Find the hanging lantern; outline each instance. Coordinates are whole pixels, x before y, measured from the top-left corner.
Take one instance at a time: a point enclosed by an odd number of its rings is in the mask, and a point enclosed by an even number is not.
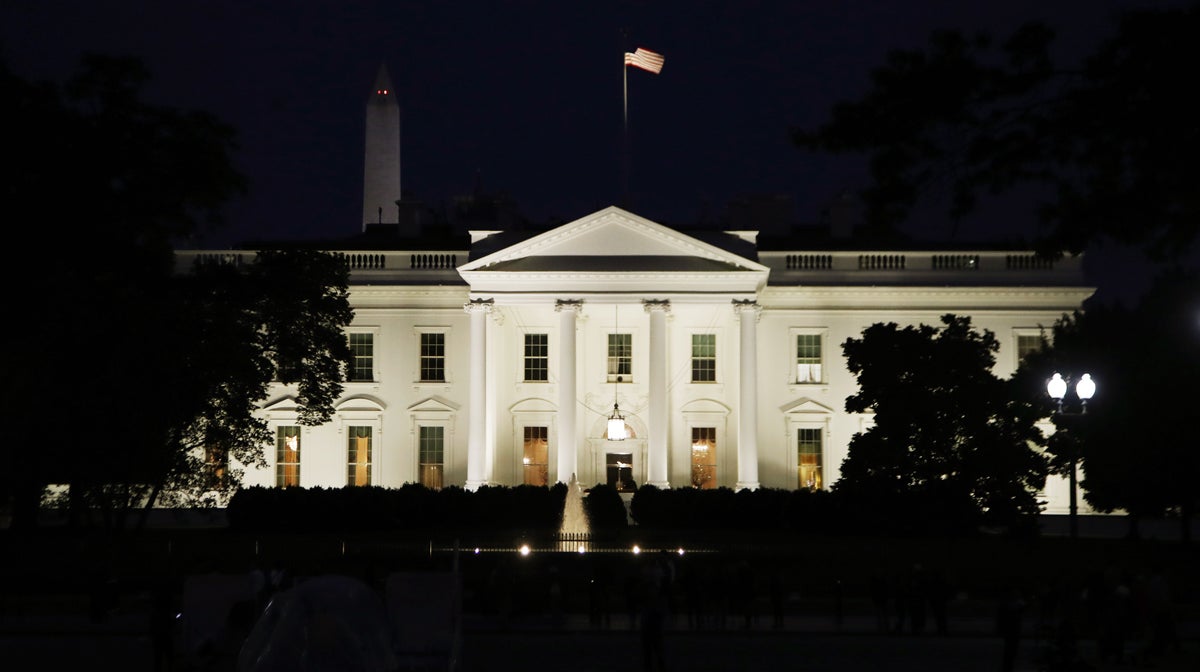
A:
[[[614,403],[613,413],[609,416],[607,423],[607,439],[611,441],[621,441],[627,439],[625,421],[619,410],[617,403]]]
[[[621,376],[618,375],[614,383],[614,403],[613,410],[607,421],[607,427],[606,438],[610,441],[622,441],[626,439],[627,435],[625,421],[619,410],[617,401],[618,395],[618,386],[621,381]],[[614,334],[617,333],[617,308],[614,304]]]

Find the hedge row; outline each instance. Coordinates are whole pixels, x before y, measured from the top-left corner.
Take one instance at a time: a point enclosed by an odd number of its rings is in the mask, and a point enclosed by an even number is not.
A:
[[[244,488],[234,495],[226,511],[231,528],[248,531],[370,531],[469,532],[482,537],[489,531],[553,535],[560,525],[568,486],[560,483],[553,486],[486,486],[472,492],[456,486],[436,490],[412,483],[398,488],[365,487],[325,488]],[[835,536],[841,534],[882,533],[907,536],[972,534],[978,530],[982,517],[962,504],[919,493],[865,496],[825,491],[769,489],[735,491],[725,488],[702,490],[693,488],[661,489],[646,485],[636,490],[629,507],[630,516],[642,530],[713,532],[730,530]],[[598,484],[585,494],[584,505],[593,533],[613,533],[626,527],[626,510],[620,495],[610,486]],[[1028,532],[1033,529],[1033,520],[1009,525],[1009,532]]]
[[[551,487],[529,486],[485,486],[473,492],[456,486],[434,489],[417,484],[407,484],[398,488],[369,487],[315,488],[273,488],[256,486],[241,489],[231,498],[226,511],[230,528],[243,531],[464,531],[474,532],[523,530],[533,533],[553,533],[560,525],[567,489],[567,485],[559,483]],[[608,486],[595,486],[583,501],[594,531],[626,526],[625,506],[616,491]]]

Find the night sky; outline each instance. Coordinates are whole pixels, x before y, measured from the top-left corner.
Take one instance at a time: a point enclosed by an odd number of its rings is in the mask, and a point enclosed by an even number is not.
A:
[[[83,51],[142,57],[154,77],[146,97],[157,103],[210,111],[239,130],[238,166],[250,181],[250,194],[227,209],[228,230],[203,242],[217,248],[248,239],[341,237],[360,231],[364,106],[380,63],[387,64],[401,104],[403,189],[432,205],[471,191],[477,180],[485,191],[508,193],[532,221],[571,220],[621,200],[622,53],[640,45],[666,56],[661,75],[628,69],[633,211],[665,224],[684,227],[717,218],[731,199],[752,193],[788,194],[795,200],[797,221],[813,222],[828,199],[866,183],[862,160],[807,154],[790,144],[789,130],[824,122],[833,103],[865,92],[869,73],[891,48],[923,46],[934,28],[988,30],[1003,34],[1025,20],[1042,19],[1058,27],[1062,59],[1077,58],[1111,32],[1116,9],[1182,4],[1104,0],[965,2],[960,0],[737,2],[260,2],[213,0],[125,2],[8,0],[0,5],[0,48],[13,71],[30,79],[60,79],[74,70]],[[960,241],[1005,238],[1033,231],[1029,203],[997,203],[955,232]],[[947,239],[953,229],[934,210],[921,213],[906,228],[922,238]]]

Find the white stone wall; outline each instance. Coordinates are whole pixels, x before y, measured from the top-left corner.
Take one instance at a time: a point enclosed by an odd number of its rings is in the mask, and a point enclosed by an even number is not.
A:
[[[620,407],[637,436],[617,448],[634,453],[636,482],[646,482],[649,320],[639,301],[622,296],[620,305],[589,298],[577,323],[577,435],[561,437],[555,421],[558,403],[558,356],[563,338],[552,303],[499,304],[488,320],[486,426],[489,482],[505,485],[521,484],[522,439],[524,426],[547,426],[550,440],[549,470],[551,481],[570,478],[556,473],[556,451],[573,448],[578,454],[578,479],[586,485],[604,481],[604,453],[613,445],[600,438],[616,392]],[[303,486],[340,487],[346,484],[346,425],[374,426],[373,483],[394,488],[417,479],[417,425],[427,422],[446,424],[446,484],[463,485],[467,470],[468,398],[469,317],[463,310],[467,292],[446,295],[440,304],[413,308],[374,305],[357,308],[352,330],[369,330],[375,334],[377,381],[347,384],[337,417],[324,426],[303,429],[301,477]],[[945,312],[971,315],[975,328],[992,330],[1000,341],[996,372],[1008,376],[1015,367],[1016,334],[1051,325],[1062,311],[1021,311],[1006,307],[963,310],[955,306],[842,308],[815,305],[767,291],[758,327],[758,463],[762,487],[797,488],[796,430],[802,426],[822,429],[825,487],[833,484],[852,435],[869,427],[870,417],[844,413],[845,398],[855,390],[855,381],[845,366],[840,345],[877,321],[937,325]],[[690,484],[691,427],[716,427],[718,484],[733,488],[737,480],[739,324],[727,297],[716,297],[710,302],[673,303],[667,321],[669,479],[675,488]],[[419,332],[434,329],[446,334],[446,383],[419,382]],[[794,341],[797,332],[822,335],[823,375],[819,383],[796,383]],[[716,333],[718,352],[716,383],[692,383],[689,376],[692,333]],[[633,334],[633,379],[614,385],[606,376],[607,335],[616,332]],[[548,333],[550,372],[548,382],[522,381],[524,334]],[[249,471],[246,484],[274,484],[274,445],[267,447],[269,469]],[[287,389],[280,389],[274,399],[285,402],[265,412],[274,423],[295,424],[287,409]],[[1065,485],[1054,482],[1047,489],[1050,510],[1065,510]]]

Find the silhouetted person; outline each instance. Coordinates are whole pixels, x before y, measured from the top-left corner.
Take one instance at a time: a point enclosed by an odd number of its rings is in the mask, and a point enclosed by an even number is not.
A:
[[[559,570],[557,565],[551,565],[548,572],[549,576],[547,591],[549,617],[553,626],[558,626],[562,624],[562,609],[563,591],[562,580],[559,575]]]
[[[664,633],[669,614],[671,582],[671,570],[668,557],[661,556],[645,562],[643,579],[644,593],[640,620],[641,626],[641,640],[644,668],[645,672],[664,672],[666,668]]]
[[[276,561],[266,575],[267,581],[267,590],[270,595],[289,589],[293,586],[292,572],[279,561]]]
[[[905,571],[893,576],[892,587],[892,592],[896,619],[893,631],[898,634],[902,634],[908,621],[909,611],[911,600],[911,584]]]
[[[591,559],[592,567],[589,586],[589,622],[592,628],[611,628],[611,613],[608,602],[608,594],[611,582],[607,562]]]
[[[729,572],[726,566],[718,562],[707,568],[707,584],[712,586],[712,622],[715,628],[723,630],[727,625],[727,621],[731,606],[731,600],[730,595],[732,582],[729,577]]]
[[[94,563],[88,567],[89,611],[90,620],[94,623],[104,622],[117,604],[119,596],[119,586],[107,563]]]
[[[909,602],[908,607],[912,634],[916,635],[923,634],[926,624],[928,595],[924,568],[918,563],[913,568],[907,578],[909,585],[905,592]]]
[[[1019,591],[1014,588],[1010,590],[1008,594],[1004,596],[997,610],[997,633],[1002,639],[1003,644],[1001,672],[1010,672],[1014,671],[1022,632],[1022,620],[1025,607],[1025,602]]]
[[[841,631],[844,619],[844,604],[843,585],[840,578],[834,580],[834,625],[836,630]]]
[[[515,588],[515,577],[513,568],[507,559],[501,559],[492,570],[490,582],[499,627],[505,631],[510,625],[513,609],[513,604]]]
[[[1097,652],[1101,662],[1114,662],[1122,665],[1125,661],[1125,647],[1133,621],[1131,598],[1131,592],[1128,582],[1111,567],[1106,573],[1101,595],[1097,599]]]
[[[630,630],[637,629],[642,605],[644,598],[642,594],[642,581],[637,567],[633,567],[626,575],[624,579],[624,584],[625,598]]]
[[[200,648],[198,664],[201,671],[223,672],[237,669],[238,657],[242,646],[255,625],[257,616],[255,600],[242,600],[233,604],[228,612],[224,626],[215,637],[205,642]]]
[[[175,625],[175,616],[178,612],[175,583],[169,579],[162,579],[154,588],[150,625],[154,663],[154,671],[165,672],[172,669],[175,655],[173,634]]]
[[[944,573],[941,569],[932,571],[927,574],[926,592],[937,634],[944,635],[948,633],[948,606],[953,590]]]
[[[783,572],[782,568],[777,566],[772,569],[770,576],[769,596],[772,614],[772,627],[776,629],[781,629],[784,625],[784,612],[785,596],[786,590],[782,576]]]
[[[1161,569],[1155,569],[1148,578],[1145,587],[1146,616],[1150,633],[1147,653],[1152,657],[1157,657],[1169,651],[1177,652],[1181,649],[1169,585]]]
[[[877,572],[871,576],[869,588],[871,600],[875,614],[878,632],[887,633],[889,620],[889,611],[888,607],[890,592],[888,578],[883,572]]]
[[[703,569],[693,560],[683,568],[681,580],[684,602],[687,615],[687,626],[692,629],[699,629],[704,627],[706,621],[704,593],[710,589],[710,582],[705,580],[702,575]]]
[[[748,561],[743,559],[737,563],[735,571],[734,580],[731,585],[732,596],[743,620],[743,628],[748,629],[754,624],[755,617],[754,606],[756,598],[755,589],[755,577]]]

